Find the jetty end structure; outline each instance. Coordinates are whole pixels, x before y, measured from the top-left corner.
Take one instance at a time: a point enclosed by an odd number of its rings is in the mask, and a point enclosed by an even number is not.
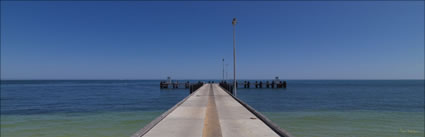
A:
[[[260,113],[234,96],[227,90],[218,84],[212,83],[202,84],[197,89],[173,107],[152,121],[143,128],[131,136],[134,137],[293,137],[289,133],[272,122]]]

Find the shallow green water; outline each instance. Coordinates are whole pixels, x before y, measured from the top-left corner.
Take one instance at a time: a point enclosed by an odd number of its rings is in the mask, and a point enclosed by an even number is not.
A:
[[[394,112],[386,111],[388,112],[368,111],[347,111],[343,112],[331,111],[313,111],[311,112],[264,112],[263,114],[265,115],[274,122],[292,134],[298,137],[424,137],[424,112]]]
[[[331,111],[314,111],[312,112],[263,112],[266,116],[278,125],[297,137],[402,137],[424,137],[424,112],[392,112],[362,111],[347,111],[343,112]],[[131,112],[113,112],[93,113],[71,114],[23,115],[6,115],[1,117],[2,130],[1,137],[68,137],[72,136],[87,137],[110,137],[129,136],[134,133],[163,112],[157,111],[146,112],[138,111]]]
[[[4,137],[70,137],[74,136],[83,137],[121,137],[130,136],[145,125],[147,124],[162,113],[161,111],[152,111],[148,112],[138,111],[134,111],[130,112],[114,112],[92,113],[68,114],[55,114],[33,115],[9,115],[1,116],[1,136]]]

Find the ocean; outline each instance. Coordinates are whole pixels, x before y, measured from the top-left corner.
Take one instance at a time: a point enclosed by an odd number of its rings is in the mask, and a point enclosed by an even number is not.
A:
[[[79,137],[125,137],[131,135],[165,111],[170,108],[189,94],[189,89],[159,89],[159,80],[1,80],[1,137],[68,137],[72,136]],[[295,136],[302,137],[424,137],[424,80],[288,80],[288,87],[284,89],[258,89],[254,88],[246,89],[238,89],[238,98],[239,98],[265,115],[274,122]]]

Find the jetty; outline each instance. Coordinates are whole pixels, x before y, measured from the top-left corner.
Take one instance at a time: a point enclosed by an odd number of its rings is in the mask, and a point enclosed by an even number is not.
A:
[[[236,82],[237,88],[246,88],[251,88],[251,84],[252,86],[252,88],[275,88],[285,88],[287,87],[287,83],[288,82],[284,81],[277,80],[269,82],[270,81],[246,81]],[[178,81],[174,82],[168,81],[169,82],[163,81],[161,81],[160,84],[160,88],[163,89],[167,89],[173,87],[172,88],[172,89],[183,88],[187,88],[185,89],[191,88],[192,85],[195,85],[204,82],[199,81],[196,83],[191,83],[188,81],[184,83],[179,83]],[[226,81],[222,81],[221,80],[220,85],[225,84],[233,86],[233,84],[231,83],[227,83]],[[206,83],[215,83],[215,81],[209,81]]]
[[[203,84],[184,99],[155,119],[143,128],[131,136],[134,137],[212,137],[293,137],[289,133],[272,122],[260,113],[234,96],[228,91],[218,84],[212,83],[206,83],[208,84]]]

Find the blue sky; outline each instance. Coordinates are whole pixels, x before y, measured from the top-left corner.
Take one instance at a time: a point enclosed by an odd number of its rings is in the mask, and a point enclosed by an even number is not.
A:
[[[1,79],[164,79],[167,75],[177,79],[222,79],[222,57],[227,65],[229,79],[232,75],[232,18],[237,17],[239,21],[236,28],[237,62],[237,77],[243,79],[271,79],[278,75],[282,79],[424,79],[424,1],[394,2],[355,2],[351,1],[333,2],[296,2],[292,1],[272,2],[120,2],[113,1],[95,2],[74,2],[70,1],[54,2],[1,2]]]

